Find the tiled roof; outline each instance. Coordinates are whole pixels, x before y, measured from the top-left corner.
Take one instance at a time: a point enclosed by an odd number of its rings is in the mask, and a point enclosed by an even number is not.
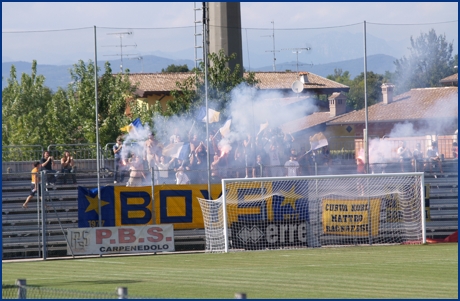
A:
[[[137,88],[143,92],[147,92],[166,93],[171,91],[177,89],[176,82],[182,82],[195,74],[188,72],[173,72],[169,73],[134,73],[128,75],[130,81],[133,85],[137,84]]]
[[[133,85],[136,84],[138,89],[141,94],[146,93],[167,93],[173,90],[177,89],[176,82],[182,82],[195,74],[191,72],[174,72],[170,73],[134,73],[128,75],[129,79]],[[257,86],[262,90],[272,89],[274,90],[291,89],[293,82],[299,79],[299,78],[296,72],[255,72],[255,78],[261,81]],[[314,73],[302,72],[307,75],[309,83],[304,84],[304,90],[333,89],[344,91],[348,91],[349,87],[317,75],[313,74]],[[247,77],[248,73],[244,73],[244,77]]]
[[[299,80],[299,77],[296,72],[255,72],[255,78],[261,81],[259,82],[258,87],[263,90],[264,89],[290,89],[294,81]],[[308,90],[317,89],[343,89],[344,91],[348,91],[349,87],[345,85],[336,82],[309,72],[302,72],[301,74],[306,74],[309,82],[304,84],[304,89]],[[247,74],[245,72],[245,77]]]
[[[458,73],[452,75],[447,77],[440,80],[440,83],[458,83]]]
[[[458,118],[458,87],[441,87],[439,88],[427,88],[413,89],[400,95],[394,96],[394,101],[388,104],[379,103],[368,107],[368,122],[394,122],[410,120],[445,119]],[[360,123],[365,123],[365,109],[355,111],[342,115],[326,124],[330,125]]]

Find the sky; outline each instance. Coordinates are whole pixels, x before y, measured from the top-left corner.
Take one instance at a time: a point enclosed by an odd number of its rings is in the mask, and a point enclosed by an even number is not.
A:
[[[2,2],[2,61],[29,61],[35,59],[44,64],[54,64],[75,63],[76,59],[94,59],[95,47],[99,59],[131,58],[152,54],[174,58],[195,59],[194,47],[196,43],[194,2],[35,2]],[[258,59],[263,59],[269,66],[276,55],[278,60],[296,60],[296,55],[305,60],[316,60],[321,63],[329,59],[324,55],[341,46],[333,44],[335,34],[346,32],[360,44],[363,37],[363,25],[365,20],[371,53],[374,46],[388,49],[388,54],[398,56],[408,49],[410,36],[416,37],[434,27],[437,34],[445,34],[449,42],[453,42],[457,54],[458,34],[458,2],[452,2],[289,2],[241,2],[243,56],[246,64],[259,64]],[[345,59],[362,56],[362,45],[357,45],[357,50],[346,52]],[[314,46],[319,40],[328,38],[331,45],[324,49]],[[311,47],[311,59],[305,53],[288,50]],[[96,40],[93,34],[96,25]],[[198,8],[201,2],[195,2]]]

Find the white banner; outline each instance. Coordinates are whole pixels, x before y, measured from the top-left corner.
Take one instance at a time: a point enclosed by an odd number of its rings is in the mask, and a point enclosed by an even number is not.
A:
[[[110,254],[133,253],[137,253],[170,252],[175,250],[174,241],[174,233],[172,224],[164,225],[127,226],[119,227],[105,227],[83,228],[74,228],[68,229],[67,235],[70,246],[67,247],[67,255],[73,255],[94,254]]]

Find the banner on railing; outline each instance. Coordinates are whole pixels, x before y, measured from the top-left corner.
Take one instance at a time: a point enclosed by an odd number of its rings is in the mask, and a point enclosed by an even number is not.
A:
[[[136,253],[166,252],[175,250],[173,225],[168,225],[156,225],[136,226],[114,227],[80,228],[72,228],[68,229],[68,234],[69,244],[67,247],[67,255],[101,254]]]
[[[152,202],[151,186],[137,187],[113,186],[101,187],[101,200],[99,205],[97,188],[92,188],[78,187],[78,225],[80,228],[93,227],[112,227],[163,224],[174,224],[174,229],[187,229],[204,228],[201,208],[197,199],[198,197],[208,199],[207,184],[201,185],[163,185],[154,187],[154,197]],[[215,184],[211,186],[211,195],[212,199],[216,199],[220,197],[221,193],[221,184]],[[99,225],[99,208],[101,213],[101,225]]]
[[[364,236],[368,236],[370,232],[374,236],[378,235],[379,224],[380,220],[380,209],[381,199],[362,200],[349,200],[349,201],[329,199],[322,199],[322,222],[324,234],[347,235]],[[372,222],[372,227],[369,226],[370,219]]]

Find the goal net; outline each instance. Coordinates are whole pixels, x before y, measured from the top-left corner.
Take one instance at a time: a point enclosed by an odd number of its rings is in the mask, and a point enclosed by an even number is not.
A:
[[[425,227],[424,184],[423,173],[401,173],[395,174],[344,175],[326,176],[235,179],[222,179],[222,196],[216,200],[199,199],[205,227],[207,252],[223,252],[243,250],[287,249],[311,247],[386,244],[418,244],[426,242]]]

